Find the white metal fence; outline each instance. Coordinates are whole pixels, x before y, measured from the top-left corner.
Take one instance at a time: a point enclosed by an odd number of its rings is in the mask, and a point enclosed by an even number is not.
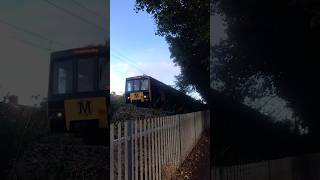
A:
[[[208,128],[209,123],[209,111],[201,111],[192,113],[177,115],[134,120],[130,120],[116,124],[111,124],[110,129],[110,179],[123,180],[121,179],[130,180],[158,180],[165,179],[164,176],[168,175],[166,168],[170,168],[171,172],[175,170],[185,158],[199,139],[204,128]]]
[[[245,164],[241,164],[232,166],[218,167],[212,167],[212,172],[211,176],[213,180],[320,180],[320,153],[316,153],[314,154],[309,154],[300,156],[292,157],[288,157],[280,159],[269,160],[258,162]]]

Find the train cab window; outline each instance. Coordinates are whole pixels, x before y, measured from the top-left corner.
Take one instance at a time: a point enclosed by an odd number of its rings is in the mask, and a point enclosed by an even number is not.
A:
[[[141,82],[141,90],[148,90],[149,89],[149,85],[148,81],[149,83],[148,79],[142,79]]]
[[[127,81],[127,90],[128,92],[133,91],[133,81]]]
[[[133,83],[133,90],[135,91],[139,91],[140,89],[140,80],[134,80]]]
[[[78,76],[77,74],[78,80],[78,86],[77,88],[78,92],[84,92],[93,91],[94,89],[94,59],[79,59],[78,64]]]
[[[56,62],[53,66],[53,94],[63,94],[70,93],[72,92],[73,84],[73,74],[72,61],[68,60],[70,61],[66,61]]]
[[[108,68],[109,70],[106,58],[100,58],[99,61],[99,70],[100,74],[99,87],[100,90],[108,90],[109,83],[108,72]]]

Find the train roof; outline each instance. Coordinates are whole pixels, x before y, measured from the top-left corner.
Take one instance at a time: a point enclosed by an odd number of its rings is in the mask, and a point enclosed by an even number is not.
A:
[[[151,76],[143,75],[139,76],[137,76],[127,77],[126,80],[131,80],[143,78],[151,78]]]
[[[75,55],[83,55],[95,53],[105,53],[109,51],[109,48],[106,48],[106,46],[98,45],[100,46],[89,46],[77,48],[73,48],[64,50],[56,51],[51,53],[51,58],[53,59],[62,58]]]

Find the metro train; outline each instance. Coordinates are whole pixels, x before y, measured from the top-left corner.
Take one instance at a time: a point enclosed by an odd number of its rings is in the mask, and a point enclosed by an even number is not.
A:
[[[180,113],[184,113],[197,111],[205,109],[206,105],[197,100],[196,100],[185,94],[151,77],[152,76],[143,75],[142,76],[138,76],[126,78],[125,91],[125,95],[126,103],[135,105],[139,107],[143,107],[159,109],[171,112]]]
[[[87,47],[65,50],[51,53],[48,95],[48,118],[51,131],[68,131],[86,128],[106,129],[108,126],[108,116],[109,96],[110,92],[109,87],[109,53],[109,48],[102,46],[95,46],[91,47]]]

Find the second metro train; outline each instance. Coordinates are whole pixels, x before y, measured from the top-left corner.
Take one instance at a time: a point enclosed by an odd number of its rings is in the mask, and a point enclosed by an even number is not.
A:
[[[126,103],[130,104],[134,104],[139,107],[145,107],[159,109],[171,112],[180,113],[184,113],[197,111],[205,109],[205,104],[201,103],[200,101],[196,100],[185,94],[163,83],[155,79],[150,76],[142,75],[143,76],[138,76],[126,78],[125,93]]]

